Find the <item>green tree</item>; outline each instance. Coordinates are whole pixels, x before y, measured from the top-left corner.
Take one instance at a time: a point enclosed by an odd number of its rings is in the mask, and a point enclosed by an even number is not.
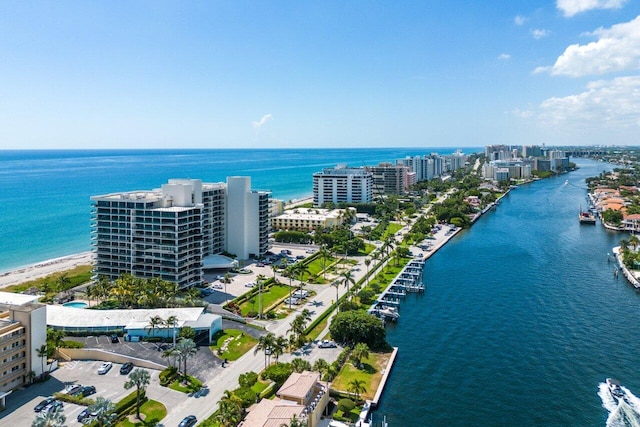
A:
[[[258,343],[254,348],[254,355],[258,353],[259,351],[263,351],[265,356],[265,369],[267,366],[267,359],[270,358],[276,339],[275,335],[270,332],[268,334],[264,335],[259,338]]]
[[[350,287],[349,284],[351,284],[355,286],[355,280],[350,270],[346,271],[341,274],[341,281],[343,285],[347,288],[347,293],[348,295],[350,291]]]
[[[338,312],[334,317],[330,326],[330,331],[332,338],[338,342],[348,345],[354,345],[361,342],[366,343],[370,349],[383,349],[388,347],[386,340],[386,331],[383,326],[381,320],[365,312],[359,311]]]
[[[115,424],[117,416],[115,412],[115,405],[109,400],[101,396],[98,396],[93,404],[88,406],[88,413],[96,414],[94,418],[95,422],[100,427],[109,427]]]
[[[229,395],[222,398],[218,403],[218,409],[214,416],[214,420],[222,427],[236,427],[242,418],[241,406],[231,395],[229,391]],[[226,395],[228,391],[225,392]]]
[[[369,347],[364,343],[357,343],[354,347],[350,355],[351,360],[358,369],[362,369],[362,360],[369,358]]]
[[[304,371],[308,371],[311,370],[311,365],[307,360],[300,358],[294,358],[290,363],[291,366],[294,372],[300,373]]]
[[[124,384],[124,388],[128,390],[133,387],[136,387],[136,415],[139,420],[140,418],[140,412],[141,398],[147,387],[150,383],[150,375],[148,370],[138,368],[129,374],[128,380]]]
[[[354,379],[348,383],[348,391],[356,395],[356,400],[359,400],[360,396],[360,394],[366,392],[366,389],[364,380],[361,380],[356,378]]]
[[[150,317],[149,322],[145,328],[145,332],[146,330],[148,334],[149,332],[152,338],[153,336],[154,338],[156,330],[160,329],[164,324],[164,321],[160,316],[156,315],[152,317]]]
[[[187,364],[188,360],[196,354],[198,349],[195,343],[192,339],[184,338],[180,338],[177,343],[174,349],[177,355],[178,360],[182,363],[183,367],[183,374],[185,381],[188,377],[187,370]]]
[[[32,423],[32,427],[64,427],[66,418],[63,412],[63,408],[60,406],[48,411],[43,411],[37,414],[36,417]]]
[[[41,360],[41,364],[42,374],[44,374],[45,370],[44,363],[48,356],[48,349],[47,344],[43,344],[38,348],[36,350],[36,354]]]

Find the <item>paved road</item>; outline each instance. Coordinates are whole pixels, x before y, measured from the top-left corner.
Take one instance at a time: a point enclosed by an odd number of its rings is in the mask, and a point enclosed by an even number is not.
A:
[[[156,371],[147,393],[150,398],[163,402],[168,410],[168,415],[163,421],[164,426],[176,426],[185,416],[193,414],[200,420],[205,419],[217,409],[217,404],[225,391],[237,388],[239,375],[249,371],[260,372],[264,367],[264,354],[250,351],[236,361],[229,363],[226,368],[222,368],[219,359],[205,347],[199,351],[196,359],[190,363],[189,370],[209,386],[210,391],[208,395],[196,398],[159,386]],[[117,376],[119,366],[114,364],[113,375],[108,375],[100,379],[95,374],[98,362],[71,362],[53,373],[53,379],[47,383],[41,384],[16,392],[8,398],[8,409],[0,414],[1,424],[17,427],[29,426],[34,417],[33,408],[43,397],[63,388],[64,384],[70,382],[81,382],[89,385],[93,380],[99,389],[109,390],[108,393],[118,393],[112,397],[121,399],[124,379]],[[303,308],[310,309],[312,320],[316,318],[334,302],[336,293],[335,288],[328,285],[307,285],[306,288],[317,292],[315,296],[303,306],[297,306],[294,313],[285,319],[255,322],[276,335],[286,335],[291,322]],[[286,362],[295,357],[302,357],[312,364],[321,357],[330,362],[335,360],[342,349],[320,349],[315,342],[295,353],[282,355],[280,360]],[[146,346],[135,346],[131,343],[110,344],[105,336],[103,343],[100,337],[86,338],[95,341],[95,346],[103,346],[112,350],[114,346],[137,356],[167,362],[160,357],[161,352]],[[232,284],[227,286],[227,292],[232,295],[238,295],[247,290],[243,284],[255,279],[255,274],[273,275],[272,270],[268,267],[248,266],[255,272],[252,276],[237,275]],[[446,236],[444,229],[435,233],[434,250],[425,254],[426,258],[453,236]],[[77,414],[81,409],[75,405],[66,405],[65,411],[70,425],[74,425]],[[367,272],[362,258],[358,258],[359,264],[353,272],[356,282]],[[261,332],[252,328],[225,321],[225,327],[242,328],[256,337]],[[281,282],[288,283],[288,278],[284,278],[277,274]],[[347,289],[342,286],[338,289],[341,296]],[[417,247],[413,251],[420,251]]]

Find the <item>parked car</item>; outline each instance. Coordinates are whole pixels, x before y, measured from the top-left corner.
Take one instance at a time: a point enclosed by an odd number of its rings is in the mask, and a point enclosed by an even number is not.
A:
[[[319,348],[336,348],[337,346],[333,341],[327,340],[322,340],[318,345]]]
[[[79,413],[77,417],[77,421],[82,423],[85,424],[89,423],[97,414],[98,413],[93,413],[89,412],[88,408],[85,408],[84,410]]]
[[[78,396],[86,397],[96,393],[96,388],[93,386],[84,386],[74,393],[74,396]]]
[[[296,258],[297,260],[301,260],[305,259],[305,256],[303,255],[297,255]]]
[[[201,296],[207,296],[213,294],[214,291],[212,289],[206,288],[201,290],[200,293]]]
[[[262,262],[258,262],[256,265],[256,267],[263,267],[266,265]]]
[[[189,415],[183,419],[179,424],[179,427],[190,427],[196,424],[197,422],[197,418],[193,415]]]
[[[112,366],[112,362],[106,362],[102,364],[98,370],[98,374],[101,375],[108,373]]]
[[[46,407],[55,401],[56,399],[55,397],[49,396],[43,400],[34,407],[34,411],[36,412],[40,412]]]
[[[224,286],[220,283],[215,283],[211,286],[215,289],[222,289],[223,287]]]
[[[120,369],[120,374],[125,375],[129,374],[133,368],[134,367],[132,363],[128,362],[124,364],[123,364]]]
[[[255,283],[251,282],[247,283],[246,282],[245,287],[251,288],[255,286]]]
[[[47,413],[48,413],[57,409],[58,408],[62,409],[63,408],[63,404],[61,401],[55,400],[52,402],[43,409],[42,412]]]
[[[111,343],[119,343],[119,338],[117,334],[112,334],[110,337]]]
[[[66,386],[63,392],[65,394],[73,395],[78,392],[82,389],[82,385],[78,384],[71,384]]]

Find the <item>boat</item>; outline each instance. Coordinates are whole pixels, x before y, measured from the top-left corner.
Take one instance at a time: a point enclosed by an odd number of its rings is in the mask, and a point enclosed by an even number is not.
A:
[[[594,214],[592,212],[588,211],[582,211],[582,209],[580,209],[579,218],[579,222],[582,224],[596,224],[596,218]]]
[[[612,378],[607,378],[606,383],[608,387],[610,393],[614,399],[614,400],[618,401],[625,398],[625,393],[622,389],[621,387],[621,383],[617,380]]]

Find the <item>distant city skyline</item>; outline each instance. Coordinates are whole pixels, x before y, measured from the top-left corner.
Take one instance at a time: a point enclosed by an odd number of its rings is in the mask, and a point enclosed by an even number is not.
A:
[[[520,145],[635,145],[640,128],[640,4],[626,0],[549,0],[534,3],[501,1],[477,2],[454,0],[446,2],[262,2],[258,1],[210,2],[5,2],[0,5],[0,134],[1,149],[116,148],[239,148],[408,147],[479,147],[495,144]]]

